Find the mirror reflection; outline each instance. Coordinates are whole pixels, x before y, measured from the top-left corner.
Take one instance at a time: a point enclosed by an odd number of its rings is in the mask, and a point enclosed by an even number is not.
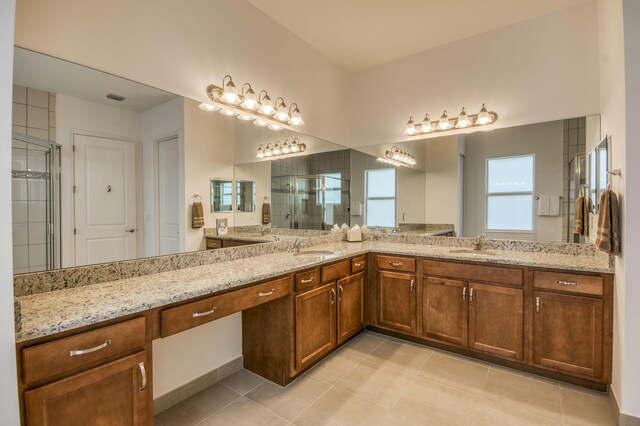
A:
[[[233,181],[229,180],[215,179],[211,179],[211,212],[231,212],[233,205]]]
[[[255,212],[256,196],[256,182],[252,181],[236,180],[236,212]]]

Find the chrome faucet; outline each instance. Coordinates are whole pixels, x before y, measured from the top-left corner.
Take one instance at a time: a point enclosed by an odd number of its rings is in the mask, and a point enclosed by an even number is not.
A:
[[[485,236],[484,234],[480,234],[473,239],[474,246],[474,250],[479,251],[482,249],[482,243],[485,238]]]
[[[300,252],[300,251],[305,245],[301,238],[297,238],[294,242],[292,249],[291,248],[290,253],[295,253]]]

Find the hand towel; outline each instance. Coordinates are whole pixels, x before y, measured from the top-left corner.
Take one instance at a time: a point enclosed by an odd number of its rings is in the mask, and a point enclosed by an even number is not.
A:
[[[539,196],[538,199],[538,206],[539,210],[538,212],[538,216],[549,216],[550,212],[550,197],[546,196]]]
[[[561,214],[561,198],[558,196],[553,196],[549,197],[549,215],[552,216],[560,216]]]
[[[262,225],[266,225],[271,223],[271,208],[270,203],[266,202],[264,202],[262,206]]]
[[[585,211],[584,204],[585,206],[585,198],[581,196],[581,197],[577,198],[575,202],[575,209],[574,230],[574,234],[582,235],[584,231],[585,223],[584,215]]]
[[[616,194],[612,190],[607,190],[602,193],[600,198],[597,235],[595,245],[601,250],[611,255],[620,255],[619,226],[619,206]]]
[[[202,202],[194,201],[192,205],[192,228],[196,229],[204,226],[204,214]]]
[[[593,205],[592,201],[590,197],[585,197],[583,205],[583,230],[582,235],[588,238],[590,229],[590,214],[593,209]]]

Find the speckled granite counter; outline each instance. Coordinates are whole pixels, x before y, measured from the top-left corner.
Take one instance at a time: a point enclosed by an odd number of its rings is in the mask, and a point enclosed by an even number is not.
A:
[[[376,252],[504,264],[561,269],[589,272],[613,273],[608,257],[600,255],[580,255],[491,249],[491,254],[459,253],[461,246],[429,245],[374,241],[367,241],[359,243],[340,242],[313,246],[314,250],[331,250],[337,254],[323,258],[308,256],[295,256],[286,252],[273,253],[247,258],[226,261],[79,287],[24,296],[17,298],[22,316],[15,339],[19,342],[53,334],[177,302],[213,293],[315,266],[327,262],[369,252]]]

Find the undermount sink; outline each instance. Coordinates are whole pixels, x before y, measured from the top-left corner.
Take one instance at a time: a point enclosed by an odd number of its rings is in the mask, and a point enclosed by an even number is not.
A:
[[[305,251],[301,251],[293,253],[294,256],[320,256],[335,255],[339,254],[329,250],[307,250]]]
[[[465,254],[482,255],[486,255],[488,256],[495,255],[495,253],[490,251],[479,250],[467,249],[456,249],[454,250],[450,250],[450,253],[459,254]]]

